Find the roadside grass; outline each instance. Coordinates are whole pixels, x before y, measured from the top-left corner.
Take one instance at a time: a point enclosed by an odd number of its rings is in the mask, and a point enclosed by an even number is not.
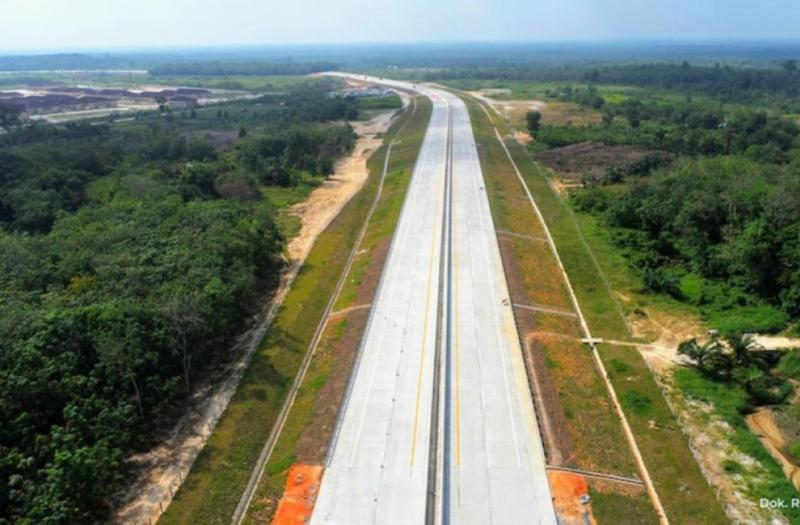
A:
[[[542,125],[572,125],[579,126],[593,124],[600,124],[602,120],[602,113],[595,109],[583,107],[574,102],[564,101],[542,96],[538,100],[545,102],[544,106],[536,110],[542,115],[541,121]],[[523,131],[527,131],[526,115],[530,108],[530,104],[523,104],[517,99],[510,110],[506,110],[504,105],[504,113],[517,129]],[[502,97],[490,97],[497,99],[502,105]],[[532,101],[537,99],[526,99]]]
[[[740,308],[718,312],[708,308],[702,309],[690,303],[691,299],[697,296],[704,285],[703,281],[690,273],[681,278],[681,290],[690,301],[679,301],[666,295],[647,293],[640,276],[632,270],[622,251],[614,244],[609,232],[591,215],[573,212],[568,203],[564,202],[565,207],[574,220],[609,284],[608,293],[616,296],[616,303],[625,314],[643,315],[664,314],[671,318],[699,320],[704,314],[712,326],[735,329],[745,326],[752,327],[757,321],[766,326],[772,318],[770,311]],[[701,377],[692,382],[685,380],[694,371],[679,368],[674,383],[683,396],[708,402],[714,406],[714,413],[728,420],[731,416],[739,422],[730,441],[739,450],[765,464],[760,466],[751,465],[741,473],[741,478],[750,489],[747,496],[755,498],[768,494],[781,494],[787,497],[794,491],[777,464],[747,428],[741,415],[731,410],[730,397],[721,392],[714,395],[697,391],[698,382],[710,381]],[[621,399],[632,426],[635,415],[631,412],[647,413],[650,400],[647,396],[629,392]],[[610,372],[617,371],[619,376],[613,381],[615,385],[622,380],[627,364],[625,360],[613,357],[609,362],[607,348],[600,350],[604,361]],[[649,447],[638,436],[650,429],[642,424],[643,418],[638,416],[638,428],[633,428],[654,479],[658,477],[651,466]],[[639,353],[632,349],[625,349],[626,357],[646,376],[648,372],[642,365]],[[561,238],[553,233],[571,278],[575,281],[575,271],[570,268]],[[597,331],[597,320],[589,322],[595,334],[599,333],[607,337],[623,333],[618,325],[614,330]],[[583,306],[586,302],[576,285],[576,290]],[[535,194],[541,207],[540,195],[544,189],[539,184],[540,193]],[[655,450],[659,440],[653,438],[651,447]],[[662,397],[654,392],[652,398],[661,401]],[[664,501],[669,517],[673,513]],[[675,435],[674,442],[685,438]],[[656,479],[659,495],[663,492]],[[662,407],[667,419],[671,415]],[[587,318],[589,313],[584,305]]]
[[[554,380],[569,428],[573,446],[573,458],[579,469],[638,478],[637,470],[623,433],[620,422],[611,405],[605,386],[597,373],[592,357],[586,346],[573,339],[540,334],[534,337],[536,342],[544,351],[550,373]]]
[[[576,319],[567,317],[561,315],[542,312],[532,312],[535,317],[535,323],[536,333],[549,334],[556,334],[577,339],[581,338],[581,331],[580,326]]]
[[[513,238],[510,240],[517,265],[520,269],[528,297],[533,305],[558,308],[570,311],[573,309],[567,290],[559,274],[557,265],[547,244],[542,242],[533,242],[527,239]],[[520,207],[525,206],[521,202]],[[536,217],[532,219],[538,221]]]
[[[268,522],[275,510],[282,493],[288,471],[297,459],[296,448],[301,435],[310,422],[319,391],[325,383],[332,368],[335,355],[333,350],[347,326],[347,319],[343,318],[329,324],[322,335],[317,352],[313,358],[296,396],[280,437],[276,443],[243,522],[247,524]]]
[[[343,334],[349,318],[345,317],[329,324],[326,328],[318,348],[289,413],[286,423],[274,449],[245,518],[244,523],[263,523],[269,521],[282,492],[289,469],[296,459],[298,442],[305,429],[314,423],[312,417],[319,392],[325,385],[337,356],[333,351]],[[370,265],[375,248],[383,241],[388,241],[395,229],[418,150],[422,142],[431,110],[430,101],[418,97],[416,114],[411,117],[392,150],[382,193],[377,207],[370,221],[360,248],[360,253],[352,266],[341,295],[352,295],[353,300],[357,297],[361,280],[356,284],[352,276],[355,272],[362,277]],[[370,175],[382,172],[386,146],[406,120],[401,118],[388,133],[386,143],[373,154],[368,161]]]
[[[353,197],[316,241],[244,375],[238,388],[172,503],[160,519],[160,524],[228,524],[255,463],[294,378],[346,262],[359,230],[377,191],[380,171],[371,172],[366,185]],[[395,131],[408,114],[392,125]]]
[[[402,208],[406,192],[419,150],[425,135],[428,121],[432,107],[429,100],[423,97],[417,97],[417,115],[406,127],[393,146],[387,169],[382,196],[370,222],[359,251],[354,261],[349,274],[333,310],[338,310],[355,305],[359,287],[365,274],[369,268],[374,253],[381,243],[389,241],[393,233]],[[377,153],[371,156],[368,162],[370,172],[382,170],[385,150],[380,148]]]
[[[592,499],[592,507],[593,513],[599,524],[628,525],[640,525],[650,523],[657,523],[657,518],[647,494],[643,489],[638,491],[626,489],[623,494],[607,487],[609,483],[589,481],[589,493]]]
[[[640,353],[635,348],[600,344],[597,348],[606,366],[610,378],[636,439],[668,517],[674,523],[695,523],[700,524],[727,523],[724,513],[688,446],[687,439]]]
[[[631,426],[646,464],[669,518],[675,523],[727,523],[722,508],[692,455],[686,439],[669,408],[651,372],[638,351],[632,348],[601,345],[598,349]],[[600,262],[590,250],[574,215],[567,205],[551,187],[545,173],[526,153],[523,146],[512,140],[507,140],[506,144],[549,227],[584,314],[595,337],[626,340],[630,337],[623,310],[600,268]],[[490,119],[474,101],[468,99],[477,141],[484,143],[488,138],[497,143],[490,124],[495,123],[503,136],[509,136],[509,128],[497,118]],[[650,420],[656,421],[656,429],[650,429]]]

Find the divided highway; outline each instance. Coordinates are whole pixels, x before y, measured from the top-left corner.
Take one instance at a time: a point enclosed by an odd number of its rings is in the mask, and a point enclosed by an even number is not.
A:
[[[374,81],[402,89],[418,91],[432,100],[433,110],[370,315],[335,435],[311,523],[315,525],[394,524],[556,524],[542,448],[488,200],[467,109],[459,98],[443,90],[369,78]]]

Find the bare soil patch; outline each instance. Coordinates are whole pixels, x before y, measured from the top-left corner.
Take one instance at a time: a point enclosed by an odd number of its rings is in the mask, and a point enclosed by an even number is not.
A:
[[[593,515],[591,504],[587,499],[583,500],[588,494],[589,490],[587,481],[583,476],[573,473],[554,471],[549,471],[548,475],[555,509],[558,516],[559,525],[596,525],[597,523]]]
[[[273,525],[305,525],[311,516],[322,479],[323,471],[322,466],[297,463],[291,467],[287,477],[284,492],[276,511]]]
[[[327,179],[304,201],[292,207],[292,213],[299,217],[301,222],[301,232],[289,242],[288,253],[291,260],[304,259],[316,238],[336,216],[344,206],[364,185],[368,177],[367,161],[372,153],[382,144],[383,135],[389,128],[395,115],[395,111],[388,111],[379,114],[370,120],[363,122],[352,122],[351,124],[358,137],[356,144],[351,154],[336,163],[333,175]]]
[[[584,142],[545,151],[536,155],[536,160],[557,171],[560,176],[567,179],[579,179],[584,176],[599,177],[603,175],[610,166],[625,166],[659,152],[631,145],[607,145],[596,142]]]
[[[800,469],[786,451],[788,444],[786,439],[775,419],[772,411],[768,408],[764,408],[748,415],[745,419],[748,427],[760,440],[769,453],[780,465],[784,473],[796,488],[800,489]]]

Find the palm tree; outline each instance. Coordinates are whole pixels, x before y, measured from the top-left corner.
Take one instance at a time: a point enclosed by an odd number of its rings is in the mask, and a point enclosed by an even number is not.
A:
[[[731,361],[734,368],[743,368],[753,366],[766,371],[769,367],[768,363],[763,358],[761,353],[764,349],[761,345],[756,342],[752,335],[748,334],[728,334],[725,339],[730,352]]]
[[[706,374],[720,378],[724,378],[729,377],[731,370],[731,362],[725,351],[724,345],[716,338],[704,344],[700,344],[697,340],[693,338],[680,344],[678,348],[678,354],[685,355],[695,362],[698,368]]]

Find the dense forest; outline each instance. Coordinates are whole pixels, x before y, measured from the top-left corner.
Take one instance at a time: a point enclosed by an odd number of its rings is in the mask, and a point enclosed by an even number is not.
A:
[[[159,430],[175,419],[197,379],[213,365],[229,359],[230,344],[258,295],[269,293],[281,269],[284,240],[276,223],[275,206],[261,189],[312,183],[331,173],[334,160],[351,149],[355,139],[351,127],[334,122],[358,115],[357,102],[328,96],[333,84],[318,80],[252,101],[143,115],[127,123],[21,126],[0,137],[0,421],[0,523],[40,524],[91,523],[106,517],[111,496],[122,487],[126,453],[149,446]]]
[[[730,156],[681,160],[674,167],[658,171],[651,177],[636,179],[622,190],[606,189],[593,185],[574,196],[579,208],[601,215],[614,230],[616,242],[625,249],[632,263],[642,271],[645,284],[654,291],[663,292],[708,308],[712,318],[722,330],[774,330],[782,328],[789,319],[800,316],[800,170],[800,164],[766,165],[741,156]],[[732,311],[739,311],[747,319],[738,319]],[[713,316],[715,311],[728,312],[724,315]]]
[[[426,80],[447,81],[461,80],[466,83],[486,80],[495,83],[514,81],[536,82],[585,83],[641,87],[708,94],[722,101],[735,101],[795,97],[800,96],[800,73],[796,59],[787,59],[779,67],[767,68],[740,68],[727,65],[692,65],[686,61],[681,64],[660,63],[646,64],[618,64],[602,66],[583,65],[526,67],[522,66],[457,68],[426,71],[415,75]]]
[[[800,316],[800,267],[797,263],[800,247],[800,127],[785,111],[786,105],[797,103],[779,94],[790,91],[797,73],[791,70],[773,73],[790,84],[775,89],[776,102],[768,107],[744,103],[728,104],[712,97],[677,97],[668,93],[638,93],[606,100],[596,85],[577,86],[563,85],[547,89],[549,98],[567,101],[601,113],[602,123],[577,126],[563,123],[542,124],[537,120],[528,122],[537,140],[534,150],[589,141],[611,145],[636,145],[653,153],[633,163],[610,166],[602,177],[584,178],[584,189],[573,193],[573,200],[579,208],[601,217],[651,290],[668,294],[701,307],[712,324],[727,331],[776,331]]]
[[[545,125],[536,130],[537,140],[544,144],[555,147],[586,141],[598,141],[607,144],[632,144],[683,155],[716,155],[743,154],[753,159],[776,163],[784,163],[788,161],[800,128],[796,121],[786,118],[779,112],[769,112],[763,109],[744,106],[729,108],[715,101],[676,100],[653,96],[633,96],[609,104],[593,85],[578,87],[566,86],[548,91],[549,96],[581,105],[602,112],[602,123],[581,126],[561,125]]]

